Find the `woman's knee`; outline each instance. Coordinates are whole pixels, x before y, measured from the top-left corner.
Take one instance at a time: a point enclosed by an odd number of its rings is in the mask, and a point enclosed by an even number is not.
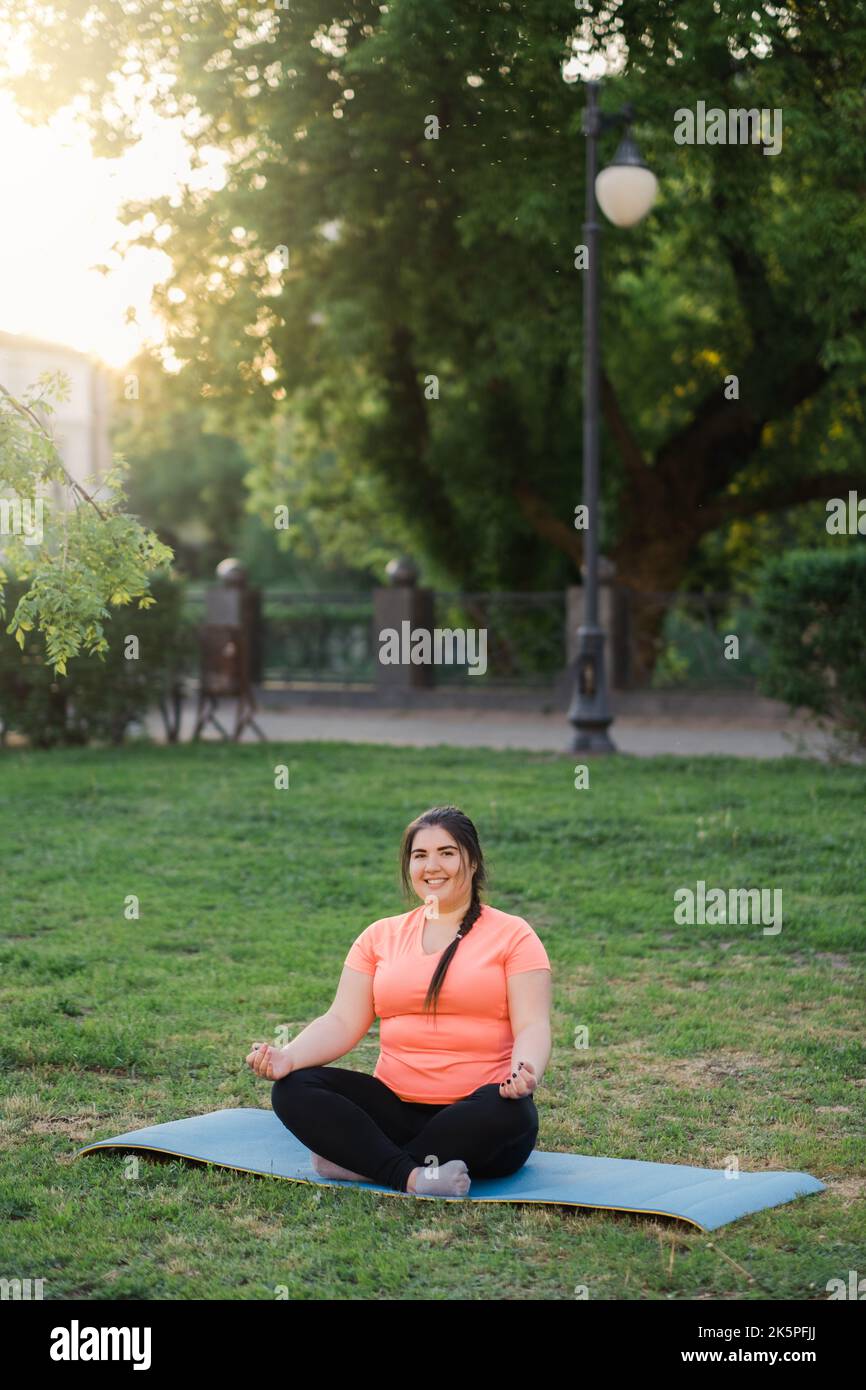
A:
[[[534,1150],[538,1131],[536,1127],[502,1147],[484,1163],[471,1170],[471,1176],[482,1178],[501,1178],[510,1176],[520,1170],[529,1159]]]
[[[537,1108],[531,1095],[517,1098],[506,1097],[501,1094],[497,1082],[481,1090],[490,1092],[489,1109],[490,1116],[504,1134],[512,1134],[515,1138],[532,1130],[537,1134],[539,1125],[539,1120]]]
[[[274,1081],[271,1091],[271,1101],[272,1107],[279,1116],[287,1112],[292,1103],[294,1097],[301,1094],[312,1078],[311,1074],[318,1069],[312,1068],[302,1068],[291,1071],[286,1075]]]
[[[484,1146],[491,1154],[508,1153],[518,1154],[524,1151],[527,1157],[534,1147],[539,1128],[538,1112],[532,1097],[508,1098],[502,1095],[496,1082],[480,1088],[471,1096],[477,1103],[472,1116],[465,1114],[461,1120],[461,1129],[484,1136]],[[526,1158],[520,1158],[513,1163],[516,1170]]]

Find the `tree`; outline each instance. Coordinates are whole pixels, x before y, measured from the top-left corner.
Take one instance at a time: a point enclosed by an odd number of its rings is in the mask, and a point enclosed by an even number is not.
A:
[[[66,662],[83,648],[92,655],[107,651],[102,619],[110,615],[110,606],[123,606],[138,598],[138,608],[148,608],[155,600],[148,595],[150,575],[168,566],[173,552],[121,508],[124,500],[123,479],[129,465],[118,455],[103,479],[86,478],[87,487],[67,474],[48,427],[53,408],[49,398],[68,399],[69,381],[65,373],[43,373],[19,400],[0,384],[0,488],[14,495],[0,500],[4,558],[11,564],[18,579],[29,581],[6,628],[24,650],[26,634],[36,629],[44,636],[47,660],[59,675],[66,675]],[[57,506],[46,493],[52,482],[70,494],[72,508]],[[6,619],[4,592],[8,575],[0,568],[0,617]]]
[[[207,392],[196,388],[189,373],[166,372],[156,358],[142,353],[122,370],[112,409],[113,443],[130,465],[128,496],[130,509],[174,548],[177,563],[190,575],[211,577],[216,563],[232,553],[244,562],[252,583],[314,587],[368,588],[370,575],[383,570],[402,534],[402,522],[371,483],[364,495],[340,467],[332,451],[322,450],[310,465],[296,458],[291,448],[289,420],[277,410],[259,414],[245,431],[244,448],[224,431],[225,421]],[[277,526],[274,508],[279,506],[281,515]],[[285,512],[289,514],[289,526],[282,525]]]
[[[129,508],[170,545],[184,570],[211,575],[217,562],[235,552],[237,534],[244,518],[245,491],[244,480],[251,464],[237,442],[215,428],[208,402],[199,395],[190,395],[181,376],[164,371],[159,363],[142,354],[123,369],[123,391],[117,390],[112,416],[112,443],[129,463],[128,496]]]
[[[602,92],[606,110],[630,99],[638,112],[637,138],[663,189],[658,209],[637,230],[605,232],[603,252],[604,543],[623,581],[643,591],[676,589],[720,529],[844,492],[866,481],[859,436],[866,357],[866,255],[862,234],[866,21],[860,8],[807,0],[708,5],[706,0],[586,0],[572,11],[559,0],[466,5],[465,0],[354,0],[338,9],[323,0],[294,0],[288,9],[156,0],[62,0],[1,4],[32,37],[33,69],[11,85],[34,119],[76,97],[88,105],[98,154],[117,152],[135,139],[134,117],[113,100],[113,72],[139,78],[142,99],[166,114],[185,116],[197,155],[218,144],[230,157],[224,187],[130,208],[156,217],[136,243],[158,246],[174,259],[174,276],[159,290],[175,353],[236,428],[254,427],[265,413],[287,417],[298,467],[330,450],[346,490],[334,526],[350,525],[352,504],[379,492],[423,552],[461,587],[545,588],[571,577],[582,549],[571,519],[580,495],[580,272],[573,267],[583,219],[581,90],[561,75],[578,39],[583,56],[612,51],[619,67]],[[768,157],[760,144],[676,144],[673,112],[700,102],[725,109],[758,108],[784,113],[783,151]],[[257,470],[263,505],[283,484],[277,463]]]

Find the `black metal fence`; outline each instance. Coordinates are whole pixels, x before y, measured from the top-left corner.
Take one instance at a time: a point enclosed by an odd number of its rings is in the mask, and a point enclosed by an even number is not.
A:
[[[640,593],[628,589],[624,606],[626,631],[621,637],[626,654],[624,685],[629,688],[754,691],[766,659],[765,647],[754,633],[755,611],[749,596],[707,592],[699,594],[665,593]]]
[[[458,593],[436,592],[434,596],[435,623],[438,628],[483,631],[486,635],[486,672],[482,675],[469,675],[466,666],[442,665],[436,667],[436,685],[455,686],[485,682],[501,685],[547,686],[561,674],[565,667],[565,591],[528,593]]]
[[[610,671],[617,670],[621,688],[753,691],[766,655],[754,632],[754,614],[749,598],[725,593],[683,594],[646,594],[620,589],[616,610],[616,630],[608,633]],[[330,591],[300,592],[269,588],[262,593],[261,674],[264,683],[365,685],[376,684],[380,641],[375,626],[374,595]],[[437,664],[434,669],[436,686],[546,687],[563,676],[568,667],[566,591],[523,593],[456,593],[436,591],[434,595],[434,624],[439,629],[486,632],[486,673],[470,674],[467,664]],[[191,617],[202,617],[205,586],[190,584],[186,601]],[[737,637],[738,655],[728,655],[735,647],[729,638]]]

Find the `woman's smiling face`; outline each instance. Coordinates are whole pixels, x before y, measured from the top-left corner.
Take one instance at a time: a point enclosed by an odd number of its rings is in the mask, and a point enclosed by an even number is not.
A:
[[[442,826],[428,826],[418,830],[415,834],[410,855],[410,869],[413,886],[418,896],[423,900],[433,897],[437,898],[439,912],[448,914],[464,905],[471,890],[471,880],[474,866],[464,863],[460,847],[449,832]]]

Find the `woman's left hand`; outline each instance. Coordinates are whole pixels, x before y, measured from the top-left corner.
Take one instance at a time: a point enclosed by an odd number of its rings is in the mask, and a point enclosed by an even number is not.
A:
[[[500,1096],[504,1098],[521,1098],[534,1092],[538,1083],[534,1068],[530,1062],[520,1062],[516,1073],[500,1084]]]

